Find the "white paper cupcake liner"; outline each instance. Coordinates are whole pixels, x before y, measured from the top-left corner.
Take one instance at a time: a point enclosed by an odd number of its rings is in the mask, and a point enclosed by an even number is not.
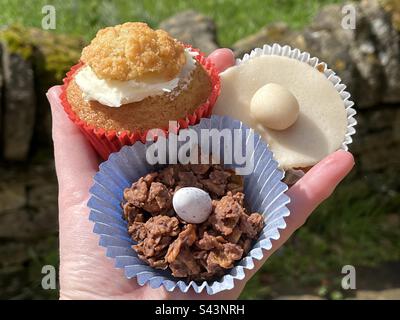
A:
[[[347,129],[344,140],[341,145],[341,149],[348,151],[348,145],[352,143],[352,135],[354,135],[356,131],[354,127],[357,123],[354,117],[356,114],[354,107],[354,102],[350,100],[351,94],[345,90],[347,86],[342,83],[341,78],[332,70],[328,68],[326,63],[321,61],[317,57],[313,57],[307,52],[303,52],[296,48],[292,48],[288,45],[282,46],[276,43],[269,45],[265,45],[261,48],[253,49],[250,54],[246,53],[241,59],[236,59],[236,65],[242,64],[250,59],[264,55],[271,55],[282,56],[297,60],[318,69],[322,67],[323,72],[325,76],[333,85],[342,98],[347,115]]]
[[[286,227],[285,218],[290,214],[286,206],[290,201],[289,197],[284,194],[288,186],[281,181],[285,174],[279,168],[271,152],[259,135],[255,133],[238,120],[214,115],[210,118],[203,118],[199,124],[190,128],[199,133],[201,129],[243,129],[241,137],[243,142],[248,143],[253,139],[254,147],[251,157],[254,161],[254,170],[248,175],[244,176],[244,186],[245,200],[251,212],[258,212],[264,215],[265,225],[259,237],[246,257],[242,258],[232,269],[228,270],[225,275],[216,281],[197,283],[193,281],[188,282],[172,276],[170,270],[159,270],[151,267],[137,257],[137,253],[130,247],[135,243],[130,237],[127,231],[127,223],[123,218],[123,213],[120,205],[123,200],[123,190],[146,173],[160,169],[160,166],[151,166],[146,159],[146,149],[153,143],[136,143],[132,146],[125,146],[119,152],[111,154],[108,160],[100,165],[99,171],[94,178],[94,184],[90,190],[91,196],[88,203],[90,210],[90,220],[94,222],[94,232],[100,235],[99,245],[107,248],[106,256],[115,259],[115,267],[124,269],[125,275],[128,279],[135,278],[138,284],[142,286],[148,284],[153,288],[164,287],[168,291],[179,290],[186,293],[191,287],[197,294],[205,290],[210,295],[234,288],[234,279],[243,279],[245,275],[245,269],[254,269],[253,259],[259,260],[263,258],[265,250],[270,250],[272,246],[271,239],[277,240],[280,236],[280,230]],[[179,135],[184,134],[188,129],[179,130]],[[234,163],[226,166],[236,168],[238,164]]]

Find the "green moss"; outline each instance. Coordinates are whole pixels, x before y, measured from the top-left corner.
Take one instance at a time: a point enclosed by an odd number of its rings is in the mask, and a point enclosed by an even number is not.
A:
[[[68,37],[64,35],[59,35],[37,29],[30,29],[30,33],[35,49],[35,58],[34,56],[35,69],[37,73],[41,77],[41,84],[50,85],[60,82],[70,67],[78,62],[80,56],[80,52],[83,46],[83,41],[77,37]]]
[[[14,25],[10,27],[1,31],[0,32],[0,39],[8,48],[9,52],[17,54],[24,58],[25,60],[29,59],[32,55],[33,50],[32,45],[30,41],[29,36],[26,31],[26,29],[18,25]]]
[[[41,75],[45,75],[49,76],[54,79],[55,82],[60,82],[67,72],[71,66],[75,64],[79,61],[80,53],[80,47],[74,48],[59,46],[43,47],[43,44],[39,49],[39,54],[36,55],[35,59],[37,72]]]
[[[26,28],[19,25],[13,25],[1,31],[0,32],[0,40],[5,43],[9,51],[19,55],[25,59],[32,59],[36,73],[41,77],[40,81],[50,85],[60,82],[70,67],[78,62],[80,56],[80,52],[84,44],[82,40],[77,37],[61,35],[35,28]]]

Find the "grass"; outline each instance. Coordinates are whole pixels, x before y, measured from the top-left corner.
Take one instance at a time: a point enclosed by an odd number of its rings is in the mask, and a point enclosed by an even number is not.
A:
[[[329,3],[344,2],[340,0],[308,0],[304,1],[292,0],[266,0],[262,1],[256,0],[196,0],[192,1],[170,0],[139,0],[134,1],[120,0],[114,1],[106,0],[102,1],[96,0],[79,1],[75,0],[37,0],[33,1],[17,0],[0,0],[0,25],[4,24],[19,23],[26,26],[41,27],[41,21],[44,16],[41,12],[43,6],[49,4],[55,5],[56,11],[56,32],[83,36],[87,40],[91,39],[98,29],[108,25],[112,25],[128,21],[144,21],[155,27],[164,19],[178,12],[188,9],[194,9],[213,18],[217,25],[219,42],[221,46],[229,46],[238,40],[257,31],[266,24],[276,21],[284,21],[294,28],[300,28],[310,21],[320,7]]]
[[[349,264],[355,267],[376,267],[387,261],[400,261],[400,214],[399,210],[400,198],[398,191],[398,183],[394,182],[387,190],[376,188],[369,183],[369,179],[347,179],[330,198],[315,211],[304,226],[286,243],[284,247],[272,256],[249,283],[243,293],[242,298],[269,298],[286,292],[309,293],[321,295],[328,298],[333,298],[342,296],[340,283],[343,276],[341,270],[343,266]],[[377,180],[376,185],[385,186]]]

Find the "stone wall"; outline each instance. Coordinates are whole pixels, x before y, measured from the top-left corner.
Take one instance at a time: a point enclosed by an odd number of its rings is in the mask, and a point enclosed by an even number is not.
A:
[[[12,26],[0,30],[0,93],[0,113],[2,119],[0,129],[2,159],[11,162],[15,161],[20,162],[27,161],[35,148],[49,145],[51,133],[49,105],[44,94],[51,85],[59,84],[69,67],[78,61],[83,43],[80,39],[55,34],[36,29],[29,29],[18,26]]]
[[[67,69],[78,60],[83,43],[80,39],[57,35],[36,29],[27,29],[20,26],[11,26],[0,31],[0,151],[1,155],[0,168],[0,299],[11,298],[57,298],[57,291],[45,291],[40,288],[41,269],[44,264],[56,265],[58,260],[58,232],[57,183],[51,146],[51,123],[50,110],[45,93],[50,86],[60,83]]]
[[[79,39],[57,35],[39,30],[19,27],[10,27],[0,32],[1,47],[0,80],[0,135],[1,139],[0,190],[0,283],[4,284],[0,293],[0,298],[21,298],[38,297],[37,292],[43,294],[38,281],[39,267],[47,263],[57,263],[57,186],[52,158],[49,107],[44,94],[51,85],[59,83],[69,67],[77,61],[83,42]],[[336,71],[347,85],[356,103],[357,115],[357,133],[350,148],[356,155],[356,171],[351,178],[368,184],[372,190],[384,190],[398,196],[400,164],[400,10],[397,0],[375,1],[363,1],[355,3],[357,10],[357,28],[353,30],[343,30],[340,23],[342,16],[340,5],[327,6],[317,15],[310,25],[302,30],[292,30],[286,25],[279,22],[264,27],[259,32],[233,44],[232,48],[238,57],[266,43],[277,42],[294,46],[307,51],[325,61]],[[211,19],[193,11],[186,11],[164,21],[161,26],[183,41],[190,43],[208,53],[218,47],[215,23]]]
[[[57,183],[54,171],[54,162],[50,160],[33,161],[29,164],[9,165],[0,165],[0,280],[1,286],[0,299],[16,298],[20,299],[57,297],[57,293],[53,291],[43,291],[40,286],[42,266],[47,264],[56,265],[58,261],[58,232]]]

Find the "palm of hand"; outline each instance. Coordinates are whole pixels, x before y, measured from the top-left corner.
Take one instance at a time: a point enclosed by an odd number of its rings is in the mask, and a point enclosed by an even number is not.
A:
[[[53,135],[56,169],[59,185],[59,220],[60,242],[60,298],[65,299],[234,299],[238,297],[248,279],[258,270],[268,257],[284,243],[296,229],[302,225],[314,209],[332,193],[338,183],[344,178],[354,165],[354,159],[350,153],[343,151],[338,151],[330,155],[315,166],[287,192],[291,200],[289,207],[291,214],[286,220],[288,226],[281,233],[281,238],[273,242],[273,248],[265,253],[264,260],[255,262],[255,269],[247,271],[247,277],[243,280],[237,282],[234,289],[211,296],[204,292],[197,294],[192,290],[185,294],[177,290],[171,293],[162,288],[153,289],[148,286],[139,286],[135,280],[128,280],[123,276],[123,271],[115,268],[112,260],[105,257],[105,249],[98,245],[98,238],[92,231],[93,225],[88,218],[89,212],[87,205],[92,179],[98,168],[99,160],[91,146],[75,125],[69,120],[64,112],[59,100],[60,86],[49,89],[48,96],[51,106],[53,121]],[[218,49],[210,57],[218,70],[222,71],[234,63],[232,53],[226,49]]]

